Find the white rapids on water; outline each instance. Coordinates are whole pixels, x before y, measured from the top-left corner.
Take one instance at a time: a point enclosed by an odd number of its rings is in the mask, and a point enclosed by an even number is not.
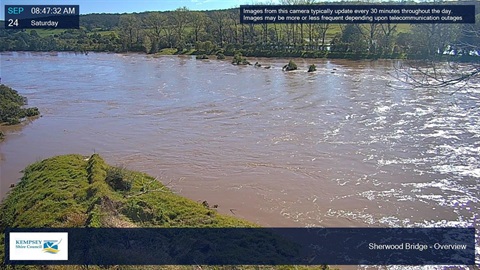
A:
[[[41,159],[60,154],[77,153],[88,155],[94,152],[100,153],[109,163],[122,165],[154,175],[178,193],[195,200],[218,204],[220,212],[246,218],[265,226],[336,227],[362,226],[375,227],[398,227],[478,226],[480,204],[480,92],[469,89],[450,94],[450,89],[434,90],[413,90],[392,79],[389,74],[393,69],[393,61],[354,61],[311,59],[295,59],[300,69],[294,72],[282,72],[281,68],[289,59],[254,59],[263,65],[270,65],[272,69],[233,66],[227,61],[198,61],[190,57],[151,57],[133,54],[128,55],[93,53],[87,56],[68,53],[1,53],[2,81],[29,98],[29,106],[38,106],[44,116],[20,128],[2,128],[9,136],[0,146],[0,184],[2,196],[17,181],[24,166]],[[308,74],[305,69],[314,62],[318,72]]]

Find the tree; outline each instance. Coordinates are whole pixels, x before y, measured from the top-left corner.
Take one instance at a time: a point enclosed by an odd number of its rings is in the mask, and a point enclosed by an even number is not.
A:
[[[414,50],[419,49],[414,46],[423,46],[420,51],[430,53],[427,61],[408,61],[396,68],[396,72],[395,76],[402,81],[416,88],[434,88],[443,90],[453,86],[455,90],[449,93],[454,93],[459,90],[464,89],[480,88],[478,84],[480,80],[480,15],[477,15],[476,24],[462,27],[445,25],[441,27],[437,25],[424,25],[423,27],[429,29],[438,29],[436,33],[429,31],[423,33],[414,32],[412,40]],[[451,48],[461,48],[461,50],[451,50]],[[449,52],[448,56],[444,56],[444,52]],[[467,63],[461,60],[472,60]],[[418,43],[424,41],[426,44]],[[445,59],[449,61],[441,61]]]
[[[377,46],[376,41],[376,40],[378,36],[379,28],[379,24],[375,23],[372,23],[368,24],[355,24],[358,28],[358,32],[363,36],[363,40],[366,40],[368,43],[368,51],[371,53],[376,53]]]
[[[413,45],[410,53],[416,54],[423,58],[430,57],[430,58],[438,56],[439,52],[441,54],[446,50],[448,45],[456,43],[459,31],[459,25],[439,24],[417,24],[413,26],[411,32]]]
[[[360,27],[358,24],[347,24],[342,30],[342,32],[340,40],[341,42],[347,44],[347,51],[360,52],[365,52],[368,47],[367,43],[366,43]]]
[[[150,39],[151,43],[151,47],[150,51],[151,53],[155,53],[159,50],[161,42],[163,28],[166,23],[167,18],[166,17],[166,16],[158,12],[153,12],[148,14],[144,20],[144,24],[149,30],[148,34],[149,34]]]
[[[459,53],[468,54],[472,52],[480,56],[480,45],[479,47],[480,41],[480,14],[476,16],[476,24],[466,24],[462,25],[462,34],[459,38],[457,43],[455,45],[459,51]]]
[[[241,53],[236,53],[234,56],[233,61],[232,59],[232,64],[237,65],[248,65],[250,64],[248,60],[244,57],[243,57]]]
[[[397,30],[397,24],[394,24],[389,23],[385,24],[380,24],[381,29],[381,33],[379,46],[382,51],[382,53],[388,54],[392,53],[392,52],[394,48],[394,36]]]
[[[175,36],[176,42],[175,47],[179,48],[179,51],[183,50],[185,43],[185,30],[190,18],[190,11],[185,7],[181,7],[183,8],[179,8],[172,12],[171,17],[171,22],[175,32]]]
[[[161,29],[165,32],[164,33],[166,40],[166,46],[170,48],[174,48],[176,40],[175,35],[175,30],[171,23],[172,19],[171,20],[171,15],[166,15],[168,16],[165,22],[165,24],[163,28]]]
[[[0,124],[5,123],[13,125],[14,124],[18,124],[22,118],[34,116],[39,115],[39,111],[37,107],[29,108],[22,108],[27,102],[26,98],[18,94],[18,92],[7,86],[0,83]]]
[[[151,39],[148,34],[145,33],[143,37],[143,47],[145,52],[147,53],[151,53],[153,48],[152,46],[152,42]]]
[[[226,33],[226,26],[227,16],[225,12],[219,11],[214,11],[211,16],[213,32],[215,37],[217,38],[216,43],[221,47],[225,46],[224,45]]]
[[[191,18],[193,31],[192,33],[193,37],[192,39],[193,43],[196,43],[201,40],[204,35],[205,37],[205,28],[207,24],[209,19],[206,15],[205,13],[196,11],[192,11],[194,12],[191,12]]]
[[[121,15],[119,20],[120,32],[120,36],[122,41],[123,47],[126,50],[130,50],[137,44],[139,32],[140,24],[138,17],[132,14],[129,14],[125,15]]]
[[[240,41],[239,34],[239,26],[240,22],[238,18],[240,17],[240,10],[239,8],[237,9],[233,9],[232,11],[228,11],[227,15],[229,23],[229,43],[232,44],[240,44],[239,39]]]

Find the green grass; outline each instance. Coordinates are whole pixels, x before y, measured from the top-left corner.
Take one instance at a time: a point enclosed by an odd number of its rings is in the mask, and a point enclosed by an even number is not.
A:
[[[238,227],[258,227],[256,224],[229,216],[219,214],[208,206],[180,196],[174,193],[156,179],[146,174],[108,165],[99,155],[95,154],[89,157],[78,155],[67,155],[54,157],[37,162],[27,167],[21,180],[9,193],[0,206],[0,262],[4,260],[4,228],[18,228],[59,227],[63,228],[88,227],[118,227],[122,228],[141,227],[208,227],[215,228]],[[330,269],[325,266],[212,266],[207,269]],[[107,267],[89,266],[88,269],[192,269],[192,266],[115,266]],[[8,266],[0,264],[0,269],[86,269],[85,266]]]
[[[45,37],[63,33],[66,30],[62,29],[35,29],[35,30],[40,37]]]
[[[118,31],[110,30],[106,30],[108,31],[96,31],[94,32],[98,33],[103,36],[108,36],[112,34],[112,33],[118,36]]]
[[[397,32],[400,33],[407,33],[411,32],[411,28],[412,28],[411,24],[398,24],[397,28]]]
[[[139,226],[146,227],[156,226],[167,227],[221,227],[244,226],[251,227],[255,224],[227,216],[222,216],[214,210],[172,192],[153,177],[145,174],[107,165],[97,154],[88,158],[78,155],[68,155],[51,158],[28,166],[24,171],[24,176],[17,186],[11,191],[0,207],[0,229],[7,227],[70,227],[89,227],[91,221],[102,227],[112,220],[104,220],[88,221],[88,216],[94,216],[90,209],[94,209],[98,205],[97,210],[104,216],[109,217],[118,211],[123,214],[114,218],[133,227]],[[112,184],[112,177],[130,184],[126,187]],[[105,200],[115,205],[115,209],[104,208]],[[79,216],[86,217],[82,223],[78,221]],[[72,225],[73,215],[77,218],[76,223]],[[111,171],[117,171],[113,177]]]
[[[67,155],[50,158],[33,164],[25,168],[23,178],[10,192],[0,206],[0,231],[4,231],[8,227],[12,228],[67,227],[219,227],[255,227],[255,224],[229,216],[220,215],[213,209],[173,193],[156,179],[146,174],[113,167],[106,164],[100,156],[96,155],[89,157],[78,155]],[[3,241],[0,241],[0,260],[3,261],[4,251]],[[0,240],[4,239],[4,235],[0,233]],[[118,183],[130,183],[127,185],[118,185]]]
[[[172,55],[176,54],[178,50],[175,48],[163,48],[165,49],[161,49],[157,54],[156,52],[155,56],[168,55]]]

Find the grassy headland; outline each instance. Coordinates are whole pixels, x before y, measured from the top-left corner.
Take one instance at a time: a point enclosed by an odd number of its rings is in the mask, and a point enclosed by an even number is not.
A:
[[[47,227],[153,227],[157,226],[166,227],[232,227],[236,226],[251,227],[255,225],[246,221],[218,214],[215,210],[175,194],[154,178],[145,174],[107,165],[99,155],[95,154],[88,158],[80,155],[70,155],[53,157],[30,165],[24,171],[24,175],[20,182],[12,189],[0,206],[0,227],[2,231],[7,227],[30,227],[34,228]]]
[[[3,233],[6,228],[79,227],[120,227],[124,228],[147,227],[254,227],[253,223],[219,214],[214,210],[203,205],[175,194],[154,178],[145,174],[114,167],[107,165],[99,155],[95,154],[88,158],[80,155],[70,155],[53,157],[30,165],[24,171],[24,175],[20,182],[11,190],[0,206],[0,231]],[[3,262],[4,250],[2,233],[0,246],[0,256]]]
[[[78,155],[69,155],[53,157],[30,165],[24,171],[24,175],[20,182],[11,190],[0,206],[0,261],[4,260],[4,229],[9,228],[53,228],[118,227],[123,228],[146,227],[174,227],[178,228],[187,227],[207,227],[214,228],[237,227],[259,227],[252,223],[236,218],[219,214],[205,203],[199,203],[175,194],[150,175],[107,165],[99,155],[95,154],[89,157]],[[17,266],[13,269],[65,269],[65,266]],[[164,267],[117,267],[113,269],[165,269]],[[69,266],[68,269],[86,269],[79,266]],[[173,267],[167,269],[191,269],[191,267]],[[91,265],[88,269],[98,269]],[[282,269],[288,269],[291,267],[278,267]],[[0,265],[2,269],[10,267]],[[225,266],[221,269],[231,269]],[[241,267],[251,269],[256,267]],[[326,265],[319,268],[326,269]]]

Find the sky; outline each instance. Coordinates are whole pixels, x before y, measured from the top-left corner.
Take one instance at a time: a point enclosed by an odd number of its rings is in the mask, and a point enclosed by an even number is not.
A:
[[[160,11],[173,10],[184,6],[191,10],[205,10],[224,9],[236,7],[246,4],[251,4],[259,1],[249,0],[167,0],[47,0],[0,0],[0,19],[4,20],[4,14],[5,10],[4,5],[48,5],[52,4],[75,5],[80,5],[80,14],[101,13],[127,13],[149,11]],[[278,0],[274,0],[273,3],[278,3]]]

